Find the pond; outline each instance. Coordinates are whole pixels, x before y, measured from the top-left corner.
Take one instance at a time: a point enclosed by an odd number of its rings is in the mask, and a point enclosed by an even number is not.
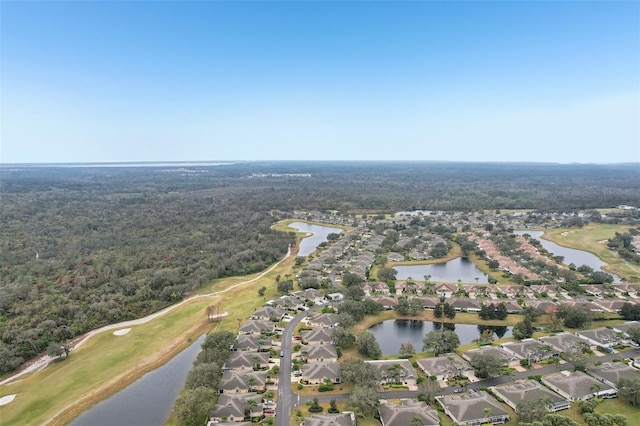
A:
[[[412,320],[386,320],[369,328],[369,331],[373,334],[380,346],[383,355],[393,355],[398,354],[401,344],[406,344],[409,340],[413,345],[417,353],[422,351],[423,341],[424,336],[431,331],[447,329],[454,331],[459,337],[461,345],[467,344],[478,338],[483,330],[489,329],[494,331],[495,338],[511,337],[511,327],[501,326],[484,326],[468,324],[459,324]]]
[[[443,263],[424,265],[406,265],[393,267],[397,272],[397,279],[402,280],[409,278],[420,281],[427,275],[431,276],[430,280],[440,282],[458,282],[458,280],[465,283],[488,283],[488,277],[472,262],[465,258],[460,257]]]
[[[567,265],[572,263],[578,267],[583,265],[587,265],[595,270],[603,270],[602,267],[607,265],[607,263],[603,261],[592,253],[585,251],[561,246],[551,241],[542,238],[544,231],[521,230],[517,230],[513,232],[518,235],[529,234],[533,238],[539,241],[544,248],[555,256],[563,256],[564,258],[563,263]],[[620,282],[619,278],[612,274],[611,274],[614,278],[614,282]]]
[[[300,256],[306,256],[314,252],[321,243],[327,241],[327,236],[332,233],[340,234],[343,229],[319,225],[311,224],[300,222],[293,222],[288,226],[297,229],[301,232],[310,233],[311,235],[306,237],[301,241],[298,254]]]
[[[73,426],[105,426],[122,425],[151,426],[162,425],[168,417],[175,401],[184,384],[187,374],[200,351],[206,335],[202,335],[188,347],[178,354],[167,363],[143,376],[122,390],[90,408],[69,424]]]

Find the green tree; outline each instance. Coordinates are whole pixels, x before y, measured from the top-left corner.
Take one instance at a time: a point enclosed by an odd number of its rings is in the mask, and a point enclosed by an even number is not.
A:
[[[371,332],[365,330],[359,333],[356,340],[356,346],[360,354],[366,357],[370,358],[375,359],[379,358],[382,354],[379,345],[374,336]]]
[[[456,312],[454,308],[446,302],[443,305],[443,312],[446,317],[450,319],[451,319],[455,318],[456,314]]]
[[[437,381],[433,380],[426,380],[418,384],[417,400],[422,401],[427,403],[431,403],[434,401],[434,397],[441,391],[441,389]]]
[[[410,307],[409,303],[406,297],[400,297],[399,299],[398,297],[398,302],[394,309],[401,315],[406,315],[409,313]]]
[[[353,333],[349,330],[341,326],[335,328],[332,334],[332,339],[336,346],[343,349],[350,347],[355,343],[356,339]]]
[[[195,389],[199,387],[205,387],[211,389],[217,389],[222,372],[220,367],[215,363],[195,363],[187,375],[185,386],[188,389]]]
[[[547,413],[545,403],[542,398],[536,400],[532,399],[522,399],[518,401],[516,407],[516,411],[518,415],[518,423],[529,423],[542,420]]]
[[[637,344],[640,344],[640,326],[635,326],[637,327],[630,327],[627,331],[632,341],[633,341]]]
[[[293,289],[293,281],[291,280],[284,280],[286,281],[282,281],[277,284],[277,288],[278,292],[285,294],[289,294]]]
[[[381,268],[378,272],[377,276],[379,281],[390,282],[395,281],[397,273],[396,269],[390,268]]]
[[[518,322],[514,327],[512,331],[513,337],[519,340],[532,337],[535,330],[531,321],[529,317],[525,317],[523,321]]]
[[[349,359],[340,363],[341,372],[343,381],[348,384],[360,385],[372,387],[377,387],[380,379],[380,374],[378,370],[375,366],[360,359]]]
[[[618,382],[618,392],[621,397],[629,401],[631,405],[636,407],[640,407],[640,377],[636,376],[621,377]]]
[[[478,378],[484,378],[493,377],[499,375],[504,364],[504,359],[496,357],[488,353],[484,352],[485,353],[476,353],[471,356],[470,364],[474,370],[475,374]]]
[[[329,413],[335,414],[340,412],[338,408],[337,409],[337,404],[336,399],[331,399],[330,402],[330,407],[328,410]]]
[[[52,342],[48,345],[47,350],[47,355],[53,358],[61,358],[64,354],[65,356],[65,351],[61,344]]]
[[[416,353],[413,345],[411,341],[409,341],[405,344],[401,344],[400,350],[399,353],[400,357],[405,358],[409,358]]]
[[[342,275],[342,284],[347,287],[356,286],[357,286],[363,282],[364,282],[364,279],[360,276],[356,274],[348,272],[344,272]]]
[[[557,316],[562,319],[566,327],[575,328],[583,328],[592,322],[592,317],[591,313],[588,307],[584,306],[578,306],[560,305],[557,312]]]
[[[189,389],[183,392],[177,399],[173,410],[180,422],[186,426],[200,426],[205,423],[209,416],[209,412],[214,408],[214,402],[217,395],[216,390],[203,387],[199,387],[195,389]]]
[[[460,342],[458,335],[454,331],[448,330],[443,330],[441,331],[431,331],[423,338],[423,351],[433,350],[435,356],[445,353],[454,351],[459,346]]]
[[[443,316],[442,303],[437,303],[434,310],[434,317],[436,318],[440,318]]]
[[[363,417],[372,416],[376,413],[379,405],[380,393],[376,388],[367,386],[355,385],[352,389],[351,393],[347,401],[347,405],[353,409],[358,415]]]

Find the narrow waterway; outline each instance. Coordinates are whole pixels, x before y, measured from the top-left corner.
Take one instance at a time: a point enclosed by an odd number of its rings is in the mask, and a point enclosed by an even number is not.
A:
[[[533,238],[539,241],[544,248],[555,256],[563,256],[563,263],[567,265],[572,263],[578,267],[584,265],[588,266],[595,270],[599,270],[606,272],[601,268],[607,264],[595,255],[586,251],[561,246],[553,242],[542,238],[545,231],[519,230],[513,232],[518,235],[528,234]],[[614,278],[614,282],[621,282],[619,277],[609,273]]]
[[[310,236],[306,237],[301,241],[298,254],[300,256],[306,256],[314,252],[321,243],[327,241],[327,236],[332,233],[340,234],[343,229],[319,225],[305,223],[303,222],[293,222],[288,226],[297,229],[301,232],[305,232],[311,234]]]
[[[441,282],[454,282],[475,283],[488,284],[488,278],[474,263],[465,258],[460,257],[443,263],[423,265],[406,265],[393,267],[397,272],[397,279],[402,280],[409,278],[420,281],[426,276],[430,276],[430,280]]]
[[[184,384],[186,376],[198,354],[204,341],[205,335],[203,335],[164,365],[146,374],[124,389],[95,405],[71,422],[70,426],[114,426],[118,425],[137,426],[155,426],[162,425],[169,415],[175,401]]]

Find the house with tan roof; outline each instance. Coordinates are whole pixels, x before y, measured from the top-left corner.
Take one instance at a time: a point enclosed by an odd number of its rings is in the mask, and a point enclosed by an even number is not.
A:
[[[275,321],[273,322],[281,321],[285,314],[284,310],[279,309],[268,306],[266,306],[252,313],[250,319],[254,320],[267,321]]]
[[[457,298],[455,299],[451,299],[447,301],[450,305],[452,307],[457,311],[462,312],[480,312],[481,308],[480,304],[477,300],[461,298]]]
[[[272,345],[271,337],[264,335],[254,335],[248,334],[246,335],[242,334],[237,336],[236,340],[231,347],[231,351],[240,351],[263,352],[268,352]]]
[[[379,297],[372,297],[366,298],[380,305],[383,309],[388,310],[393,309],[398,303],[398,302],[395,298],[388,296],[383,296]]]
[[[597,305],[607,312],[619,313],[624,305],[624,304],[629,302],[627,300],[615,299],[596,299],[593,303]]]
[[[326,327],[331,328],[335,326],[337,322],[337,314],[321,313],[323,314],[316,314],[309,317],[304,320],[309,326],[322,328]]]
[[[542,385],[536,380],[523,379],[512,383],[491,387],[492,391],[513,409],[516,410],[518,402],[525,400],[528,401],[536,401],[542,399],[546,400],[545,405],[548,411],[555,412],[570,408],[570,401]]]
[[[519,358],[512,353],[508,352],[501,348],[496,346],[483,346],[483,347],[475,349],[468,351],[463,354],[463,358],[471,362],[472,358],[477,354],[490,354],[492,357],[503,360],[503,365],[506,366],[513,362],[518,362]]]
[[[274,333],[276,329],[276,325],[273,321],[251,320],[247,320],[239,329],[239,334],[247,334],[256,335],[265,334],[269,335]]]
[[[624,333],[628,333],[629,328],[640,328],[640,322],[636,321],[628,321],[630,322],[625,322],[625,323],[612,326],[615,332],[616,331]]]
[[[540,379],[544,385],[571,401],[585,400],[596,397],[603,398],[613,398],[617,396],[616,389],[597,380],[583,372],[578,371],[574,372],[565,371],[544,376]]]
[[[418,424],[422,426],[440,426],[440,421],[437,412],[429,407],[425,402],[408,399],[401,399],[399,404],[389,402],[385,400],[381,401],[378,409],[382,426],[408,426],[412,424]]]
[[[499,402],[483,391],[477,391],[473,392],[441,396],[437,396],[436,399],[443,408],[445,413],[456,423],[471,426],[475,426],[488,423],[493,424],[503,424],[509,421],[510,417],[507,411],[501,406]]]

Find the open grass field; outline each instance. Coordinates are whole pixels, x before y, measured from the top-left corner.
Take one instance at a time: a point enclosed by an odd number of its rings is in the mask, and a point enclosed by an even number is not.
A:
[[[237,277],[216,280],[210,285],[199,290],[199,294],[224,292],[216,295],[194,299],[176,308],[170,312],[145,324],[133,326],[131,332],[123,336],[115,336],[109,331],[96,335],[80,348],[71,352],[69,358],[63,362],[51,364],[43,370],[26,376],[22,379],[0,387],[0,395],[18,394],[14,401],[0,408],[0,423],[4,426],[18,425],[22,426],[47,424],[58,425],[66,423],[94,404],[118,391],[148,372],[167,362],[200,335],[214,329],[236,331],[240,322],[246,320],[253,311],[263,305],[264,301],[276,296],[275,275],[289,273],[293,265],[295,256],[291,256],[261,278],[242,284],[259,276]],[[230,315],[214,325],[206,321],[206,306],[215,305],[221,302],[221,311],[228,311]],[[268,287],[264,297],[258,296],[258,289],[262,286]]]
[[[640,266],[629,263],[620,258],[615,252],[608,249],[606,240],[615,236],[615,232],[623,233],[628,231],[629,226],[602,224],[590,224],[581,228],[568,228],[545,230],[544,238],[563,246],[587,251],[592,253],[597,256],[602,260],[608,263],[608,266],[603,269],[620,277],[632,282],[637,282],[640,275]]]

